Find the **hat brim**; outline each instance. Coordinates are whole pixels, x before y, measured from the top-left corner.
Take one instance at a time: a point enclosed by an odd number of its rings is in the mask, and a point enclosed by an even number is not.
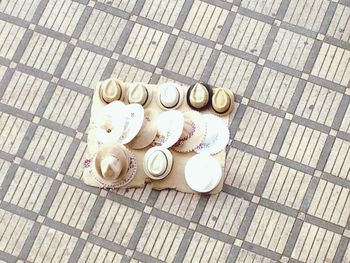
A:
[[[92,160],[91,171],[90,171],[94,178],[101,186],[101,188],[110,189],[116,189],[126,185],[136,176],[137,170],[137,163],[136,158],[132,152],[122,145],[117,145],[115,146],[102,146],[97,153],[93,156]],[[121,173],[119,177],[115,180],[111,181],[104,179],[101,173],[101,157],[108,154],[115,155],[121,155],[121,151],[126,157],[127,161],[127,167],[123,168]]]
[[[146,153],[144,157],[143,167],[146,175],[153,180],[159,180],[163,179],[169,175],[173,167],[173,157],[170,151],[169,150],[162,147],[157,147],[157,146],[149,149]],[[160,176],[155,176],[150,173],[147,168],[147,164],[148,156],[149,156],[154,152],[158,150],[160,150],[165,154],[167,162],[167,166],[165,172]]]
[[[193,150],[201,144],[205,137],[206,131],[206,124],[205,120],[202,116],[202,114],[196,111],[188,111],[184,113],[185,121],[187,118],[189,119],[194,123],[195,129],[192,135],[188,138],[180,142],[180,141],[172,147],[172,149],[178,152],[189,152]]]
[[[152,109],[146,109],[144,114],[144,118],[142,126],[139,132],[136,136],[128,145],[130,148],[135,149],[142,149],[150,145],[153,141],[156,136],[157,132],[157,128],[155,123],[156,111]]]
[[[130,105],[126,105],[125,109],[126,115],[126,121],[124,129],[123,134],[120,139],[121,144],[126,144],[130,142],[139,132],[142,126],[142,125],[144,118],[144,111],[143,107],[139,104],[128,104]]]
[[[210,107],[211,106],[211,102],[213,94],[213,91],[211,86],[205,83],[199,83],[207,89],[208,93],[208,102],[204,105],[201,107],[196,107],[192,105],[191,100],[191,92],[197,83],[193,85],[188,89],[186,96],[187,103],[191,109],[198,110],[204,110]]]
[[[169,148],[175,144],[178,140],[180,137],[183,129],[184,123],[184,119],[183,114],[181,111],[175,110],[170,110],[160,113],[157,117],[156,121],[157,129],[157,135],[160,137],[164,137],[165,139],[164,141],[160,142],[154,142],[158,145],[164,146],[162,147],[164,148]],[[156,139],[157,141],[157,137],[156,135]],[[171,127],[168,126],[171,125]]]
[[[220,152],[225,149],[228,143],[230,136],[229,130],[226,124],[222,119],[217,116],[210,114],[204,114],[203,117],[205,119],[207,130],[206,135],[203,141],[199,146],[194,149],[195,152],[200,153],[205,153],[209,154],[214,155]],[[213,129],[211,130],[215,132],[215,135],[210,134],[209,130],[207,129]],[[214,141],[210,141],[209,135],[210,136],[215,138],[215,140]]]
[[[184,91],[183,87],[174,83],[167,83],[160,85],[158,89],[157,99],[157,103],[159,107],[165,110],[177,109],[178,108],[182,105],[184,96]],[[161,98],[161,90],[164,85],[176,85],[176,87],[179,93],[179,99],[177,103],[174,107],[167,107],[162,103]]]
[[[233,93],[230,89],[225,89],[225,91],[226,91],[228,95],[230,100],[230,104],[228,109],[224,112],[221,113],[216,111],[214,108],[214,104],[212,101],[212,107],[215,114],[219,116],[224,116],[228,115],[233,111],[235,102],[235,97]],[[214,92],[215,94],[215,89]]]

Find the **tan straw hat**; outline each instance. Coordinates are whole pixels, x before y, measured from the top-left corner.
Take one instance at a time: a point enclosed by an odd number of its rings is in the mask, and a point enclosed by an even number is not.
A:
[[[195,191],[204,193],[209,192],[215,188],[219,184],[222,177],[222,168],[218,160],[214,157],[207,154],[196,154],[187,161],[185,168],[185,180],[189,187]]]
[[[121,81],[116,79],[110,78],[109,78],[100,83],[99,92],[99,93],[101,100],[107,103],[111,103],[112,101],[119,100],[123,100],[125,91],[126,89],[125,84]]]
[[[204,139],[206,130],[206,123],[200,112],[194,111],[188,111],[184,113],[184,127],[181,135],[179,140],[175,143],[172,149],[179,152],[188,152],[194,149],[199,146]]]
[[[167,149],[157,146],[159,147],[153,147],[148,150],[145,154],[144,156],[143,165],[144,171],[148,177],[155,180],[159,180],[164,178],[171,172],[173,165],[173,157],[170,151]]]
[[[128,86],[128,90],[127,99],[128,103],[135,103],[139,104],[143,106],[147,106],[152,99],[152,93],[151,89],[148,88],[147,85],[140,83],[133,83],[135,84],[130,84],[129,88]]]
[[[166,110],[179,108],[178,107],[182,104],[183,100],[183,90],[182,86],[179,85],[174,83],[164,83],[166,84],[161,84],[158,88],[158,95],[157,102],[160,107]]]
[[[213,92],[211,87],[207,84],[203,83],[196,83],[189,88],[187,94],[187,102],[190,107],[195,110],[202,110],[208,108],[211,104],[211,100]]]
[[[220,88],[215,88],[214,91],[212,99],[212,107],[217,114],[222,116],[230,114],[232,112],[234,105],[234,95],[232,91],[226,88]]]
[[[113,144],[115,145],[102,146],[98,151],[94,159],[94,165],[91,166],[91,169],[96,169],[93,173],[95,179],[100,183],[103,188],[113,189],[118,188],[127,184],[135,177],[137,168],[135,156],[128,150],[122,145],[118,144]]]
[[[141,149],[146,147],[151,144],[155,137],[157,133],[157,129],[155,121],[156,115],[156,111],[152,109],[145,109],[144,112],[144,118],[142,126],[139,132],[136,136],[128,145],[130,148],[135,149]]]

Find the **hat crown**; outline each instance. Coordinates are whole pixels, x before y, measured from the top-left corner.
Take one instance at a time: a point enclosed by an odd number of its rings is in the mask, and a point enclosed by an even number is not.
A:
[[[220,88],[214,93],[212,100],[213,103],[212,104],[213,108],[218,112],[223,112],[227,111],[230,106],[231,103],[230,98],[226,91],[224,89]]]
[[[111,155],[106,157],[101,161],[101,168],[102,176],[106,178],[107,179],[115,179],[119,177],[122,171],[122,164],[120,160],[116,157]]]
[[[176,106],[180,98],[180,95],[178,89],[174,86],[168,86],[163,88],[160,95],[161,103],[166,107],[172,107]]]
[[[209,98],[209,94],[207,89],[201,84],[197,83],[192,90],[190,96],[191,103],[196,107],[201,107],[206,104],[208,103]]]
[[[129,92],[128,95],[128,99],[130,103],[137,103],[142,105],[146,102],[147,98],[147,90],[144,85],[140,84],[138,84],[131,87]]]
[[[147,161],[147,168],[150,173],[155,176],[160,176],[165,173],[167,166],[167,160],[166,156],[162,151],[158,150],[158,151],[153,152],[149,157]]]
[[[103,100],[104,100],[108,103],[109,103],[115,100],[119,100],[121,98],[122,94],[122,89],[120,85],[116,80],[112,79],[108,79],[102,82],[102,94]]]

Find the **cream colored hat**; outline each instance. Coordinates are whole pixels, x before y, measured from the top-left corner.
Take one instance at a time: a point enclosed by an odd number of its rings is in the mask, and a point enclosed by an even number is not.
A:
[[[130,142],[139,132],[142,126],[144,118],[144,111],[143,107],[139,104],[129,104],[125,106],[125,122],[124,129],[119,141],[123,144],[126,144]]]
[[[159,114],[156,119],[157,133],[154,144],[158,146],[163,146],[163,148],[169,148],[177,142],[181,135],[183,130],[184,122],[184,118],[183,113],[177,110],[168,110],[170,111],[165,111]]]
[[[197,84],[191,86],[188,90],[187,95],[187,102],[190,107],[195,110],[202,110],[208,108],[211,104],[211,100],[213,92],[211,87],[209,85],[202,83],[195,83]]]
[[[179,152],[187,152],[191,151],[200,145],[204,139],[206,130],[206,123],[200,112],[194,111],[188,111],[184,113],[184,127],[181,135],[179,140],[175,143],[172,149]]]
[[[174,83],[167,83],[160,85],[158,89],[159,90],[158,95],[157,101],[159,106],[163,109],[167,110],[171,109],[175,109],[179,107],[182,104],[183,100],[183,90],[182,86],[179,85]]]
[[[101,109],[93,116],[91,116],[92,120],[92,128],[96,137],[97,141],[103,144],[110,143],[114,143],[118,142],[123,133],[125,126],[126,115],[125,112],[125,105],[120,101],[113,101]]]
[[[128,103],[135,103],[139,104],[143,106],[147,106],[152,99],[152,90],[147,87],[147,85],[140,83],[136,83],[134,84],[130,84],[130,86],[128,88],[128,92],[127,99]]]
[[[157,129],[155,121],[156,113],[156,111],[152,109],[145,109],[144,112],[144,118],[142,126],[139,132],[136,136],[128,145],[133,149],[141,149],[146,147],[151,144],[155,137],[157,133]]]
[[[143,165],[144,171],[151,179],[158,180],[165,178],[171,171],[173,166],[173,157],[170,151],[169,150],[162,147],[152,147],[146,152],[144,156]]]
[[[203,114],[203,118],[205,119],[206,125],[206,134],[204,139],[202,143],[198,147],[194,149],[195,152],[200,153],[205,153],[213,155],[225,149],[225,148],[228,143],[230,135],[229,130],[226,124],[220,117],[210,114]]]
[[[226,88],[215,88],[214,91],[212,99],[212,107],[217,114],[222,116],[230,114],[232,112],[234,105],[234,95],[232,91]]]
[[[187,162],[185,168],[185,180],[189,187],[195,191],[204,193],[209,192],[215,188],[219,184],[222,177],[222,168],[218,160],[214,157],[207,154],[197,154],[190,158]]]
[[[111,146],[102,146],[97,153],[94,158],[94,165],[90,166],[92,170],[95,169],[92,174],[96,180],[100,183],[102,188],[113,189],[118,188],[127,184],[135,177],[137,170],[136,158],[133,154],[122,145],[118,144],[115,144]]]
[[[112,101],[119,100],[123,100],[125,91],[126,89],[125,84],[121,81],[116,79],[110,78],[109,78],[100,83],[99,92],[99,93],[101,100],[107,103],[111,103]]]

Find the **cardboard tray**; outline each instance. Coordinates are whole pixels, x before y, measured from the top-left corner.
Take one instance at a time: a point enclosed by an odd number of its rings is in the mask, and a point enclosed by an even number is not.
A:
[[[196,154],[195,152],[183,153],[179,153],[170,149],[169,149],[173,155],[174,163],[171,173],[165,178],[161,180],[152,180],[144,173],[143,166],[143,157],[145,153],[150,147],[138,150],[131,149],[126,144],[126,146],[135,156],[137,160],[137,173],[135,177],[132,181],[121,188],[143,188],[147,183],[151,183],[153,189],[161,190],[164,189],[174,189],[186,193],[197,193],[188,186],[185,180],[184,172],[187,161]],[[217,194],[222,190],[225,178],[224,173],[226,153],[224,148],[224,150],[213,156],[218,159],[222,168],[223,175],[220,182],[217,187],[207,194]],[[165,111],[159,107],[157,102],[159,87],[158,85],[150,85],[146,85],[152,92],[152,99],[148,105],[144,108],[151,108],[159,112]],[[99,98],[99,84],[94,92],[91,113],[91,118],[92,118],[96,112],[107,104]],[[93,155],[98,147],[96,139],[93,133],[89,132],[87,141],[88,145],[88,154]],[[89,174],[89,169],[84,168],[82,177],[84,182],[88,185],[98,187],[101,185]],[[183,87],[184,91],[184,98],[181,106],[176,109],[183,112],[193,110],[187,105],[186,98],[188,87]],[[229,116],[222,117],[226,124],[230,123]],[[211,108],[202,112],[203,113],[209,113],[216,114]],[[234,115],[231,112],[231,117]],[[90,127],[92,119],[90,120]]]

